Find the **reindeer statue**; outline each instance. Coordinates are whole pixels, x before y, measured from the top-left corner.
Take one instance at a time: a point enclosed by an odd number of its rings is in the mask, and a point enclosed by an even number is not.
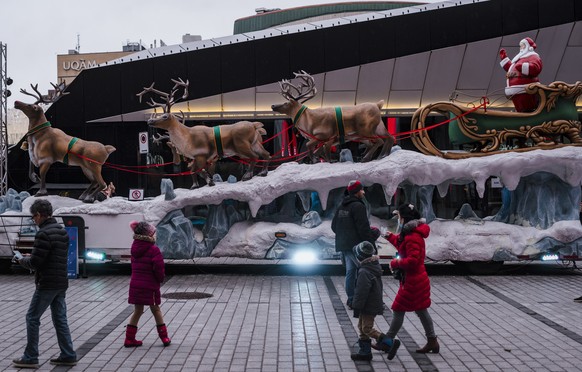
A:
[[[155,140],[167,138],[171,141],[171,147],[174,157],[174,162],[179,161],[178,154],[193,160],[189,164],[192,174],[193,183],[192,189],[199,187],[198,180],[198,172],[204,178],[209,186],[213,186],[212,169],[207,169],[208,164],[222,157],[238,156],[251,162],[249,168],[242,178],[243,182],[252,178],[255,165],[258,159],[266,160],[264,166],[258,176],[265,176],[268,171],[268,162],[270,155],[264,148],[262,144],[262,135],[267,134],[261,122],[255,122],[243,121],[228,125],[221,125],[214,127],[207,127],[202,125],[187,127],[184,123],[184,118],[178,119],[171,111],[171,107],[176,101],[174,96],[181,87],[184,91],[181,99],[187,99],[189,82],[181,79],[177,80],[172,79],[174,86],[168,94],[154,88],[155,82],[138,94],[140,101],[146,93],[153,93],[159,96],[164,102],[157,102],[152,97],[148,103],[151,107],[162,107],[165,113],[155,118],[155,112],[147,122],[149,126],[165,130],[170,134],[166,137],[159,137]]]
[[[35,196],[43,196],[48,195],[46,187],[46,175],[51,165],[56,162],[61,162],[68,165],[81,167],[83,174],[91,181],[90,185],[81,195],[78,199],[88,203],[94,202],[97,194],[107,186],[101,175],[102,165],[111,153],[117,149],[112,146],[93,141],[87,141],[68,135],[61,130],[53,127],[46,117],[44,111],[39,105],[52,103],[66,93],[62,92],[67,88],[64,84],[58,85],[52,84],[56,92],[46,99],[38,90],[38,84],[30,85],[37,95],[21,89],[21,93],[37,98],[35,104],[26,104],[19,101],[15,101],[14,107],[22,111],[30,121],[26,138],[26,144],[23,149],[27,147],[31,162],[39,169],[40,179],[32,173],[32,166],[29,175],[34,182],[40,182],[40,187]]]
[[[366,144],[366,150],[363,156],[363,161],[371,160],[378,149],[382,147],[379,158],[389,155],[395,140],[388,132],[386,127],[382,124],[380,110],[384,104],[383,100],[375,104],[371,103],[364,103],[348,107],[330,107],[314,109],[308,109],[303,103],[314,97],[317,92],[313,77],[304,71],[293,74],[301,80],[298,87],[287,80],[280,81],[281,93],[287,102],[270,106],[273,111],[287,115],[293,119],[294,126],[298,129],[302,136],[307,139],[307,147],[313,156],[323,153],[324,158],[329,162],[331,146],[350,141],[356,140]]]

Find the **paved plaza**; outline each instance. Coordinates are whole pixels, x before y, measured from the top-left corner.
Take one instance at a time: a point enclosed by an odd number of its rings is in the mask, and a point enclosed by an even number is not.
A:
[[[162,307],[172,340],[171,346],[164,347],[158,338],[153,319],[149,311],[142,317],[138,334],[145,344],[138,348],[123,348],[125,326],[133,308],[127,302],[129,275],[91,275],[87,278],[71,280],[67,297],[69,322],[80,362],[74,367],[53,367],[47,360],[60,354],[48,311],[41,321],[40,371],[107,371],[414,371],[582,371],[582,304],[572,300],[582,295],[582,276],[576,270],[563,275],[510,275],[480,276],[440,274],[431,276],[433,305],[431,311],[441,346],[441,354],[420,355],[413,352],[425,342],[420,322],[412,312],[408,314],[399,336],[403,343],[395,359],[388,361],[384,353],[373,351],[373,362],[353,362],[349,354],[357,348],[357,321],[346,307],[343,277],[336,275],[302,275],[170,274],[162,288],[163,298]],[[1,335],[0,370],[14,370],[10,360],[21,355],[26,341],[25,316],[34,287],[32,275],[1,275],[0,280],[0,317],[3,328]],[[389,306],[396,293],[398,283],[391,276],[383,276],[385,301]],[[390,318],[390,310],[382,317],[377,317],[377,329],[387,331]],[[210,294],[209,298],[187,299],[195,294]]]

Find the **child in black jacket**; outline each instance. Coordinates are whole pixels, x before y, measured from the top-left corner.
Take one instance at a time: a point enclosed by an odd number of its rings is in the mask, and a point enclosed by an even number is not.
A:
[[[352,306],[354,310],[354,316],[359,318],[358,324],[358,328],[360,332],[358,343],[359,349],[358,353],[351,354],[351,360],[372,360],[371,347],[371,338],[377,340],[378,349],[388,352],[388,359],[392,359],[395,355],[397,350],[400,345],[400,341],[396,339],[395,340],[387,339],[384,334],[374,328],[374,322],[376,315],[382,315],[384,310],[384,306],[382,298],[383,293],[382,274],[382,269],[374,246],[366,240],[353,247],[354,254],[361,265],[358,270],[356,284]]]

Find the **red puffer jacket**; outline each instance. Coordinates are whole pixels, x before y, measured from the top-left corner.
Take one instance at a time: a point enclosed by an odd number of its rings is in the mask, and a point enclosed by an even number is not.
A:
[[[153,305],[159,305],[161,301],[160,286],[164,279],[165,271],[163,257],[158,247],[152,242],[140,240],[138,235],[135,235],[131,250],[131,266],[132,272],[131,276],[128,301],[130,304]]]
[[[425,243],[424,239],[428,237],[430,230],[429,226],[422,220],[413,220],[404,225],[403,230],[408,231],[400,245],[398,242],[399,235],[390,234],[386,239],[398,249],[399,259],[393,259],[390,264],[392,269],[402,269],[405,273],[405,277],[404,282],[401,282],[399,289],[392,305],[393,311],[414,311],[426,309],[431,306],[430,291],[430,281],[426,271],[424,263],[425,257]]]

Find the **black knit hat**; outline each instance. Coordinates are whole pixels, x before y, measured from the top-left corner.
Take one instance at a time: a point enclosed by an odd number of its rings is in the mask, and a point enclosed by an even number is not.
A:
[[[398,213],[399,217],[403,218],[405,224],[410,221],[422,218],[420,213],[413,204],[406,203],[401,205],[398,208]]]
[[[362,261],[370,257],[375,254],[375,249],[374,245],[367,241],[364,241],[354,246],[353,251],[358,261]]]

